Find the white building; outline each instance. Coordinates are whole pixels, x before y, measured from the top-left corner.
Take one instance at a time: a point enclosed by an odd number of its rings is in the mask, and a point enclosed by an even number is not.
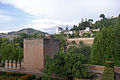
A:
[[[81,36],[85,33],[90,33],[91,34],[92,33],[90,27],[86,27],[85,30],[79,30],[79,35]]]
[[[85,27],[87,28],[83,31],[87,32],[91,31],[90,28],[91,27]]]
[[[57,27],[56,30],[56,34],[60,34],[63,30],[63,28],[59,27]]]

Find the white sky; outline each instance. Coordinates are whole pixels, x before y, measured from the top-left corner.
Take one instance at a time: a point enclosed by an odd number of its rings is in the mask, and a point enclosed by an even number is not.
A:
[[[120,6],[119,8],[120,0],[0,0],[3,4],[9,4],[13,6],[18,9],[20,9],[35,18],[31,20],[33,22],[31,23],[22,25],[25,27],[30,27],[36,29],[45,31],[51,28],[53,29],[54,28],[57,26],[62,25],[71,25],[78,24],[81,20],[81,18],[91,18],[95,20],[99,19],[99,15],[102,13],[103,13],[107,16],[106,17],[114,16],[118,16],[120,12]],[[12,18],[10,16],[5,20],[11,20]],[[6,15],[0,14],[0,18],[1,16],[8,16]],[[55,31],[49,30],[53,32]]]

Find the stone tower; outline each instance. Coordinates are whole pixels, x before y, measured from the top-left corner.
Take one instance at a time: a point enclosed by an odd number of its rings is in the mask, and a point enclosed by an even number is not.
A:
[[[59,40],[52,38],[45,38],[43,39],[24,39],[24,60],[23,69],[27,71],[38,72],[39,72],[44,69],[45,61],[45,55],[48,55],[52,58],[53,57],[55,53],[59,52],[59,44],[60,46]]]

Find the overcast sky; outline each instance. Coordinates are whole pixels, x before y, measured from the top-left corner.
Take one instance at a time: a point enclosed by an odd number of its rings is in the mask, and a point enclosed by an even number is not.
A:
[[[91,18],[95,21],[99,19],[99,15],[102,13],[106,15],[106,17],[114,16],[118,16],[120,12],[120,0],[0,0],[0,32],[6,32],[10,31],[19,30],[25,28],[32,28],[50,33],[54,33],[57,26],[67,26],[65,25],[71,26],[75,24],[78,24],[81,20],[81,18],[87,18],[87,19]]]

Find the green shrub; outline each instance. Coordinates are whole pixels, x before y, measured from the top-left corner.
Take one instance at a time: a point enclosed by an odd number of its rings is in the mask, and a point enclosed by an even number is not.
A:
[[[38,77],[34,79],[32,80],[42,80],[42,78],[40,77]]]
[[[46,75],[44,75],[39,79],[37,80],[58,80],[60,79],[50,77]]]
[[[64,53],[60,52],[61,53],[57,53],[54,57],[53,59],[52,59],[47,56],[46,61],[45,69],[44,71],[48,76],[44,78],[49,78],[49,76],[51,76],[53,74],[60,77],[64,77],[62,78],[66,77],[70,79],[75,78],[90,78],[91,76],[89,74],[88,68],[84,66],[84,65],[86,61],[86,59],[83,54],[68,53]]]
[[[36,76],[34,75],[29,75],[28,79],[26,80],[31,80],[36,78]]]
[[[104,78],[101,80],[114,80],[114,63],[111,61],[106,61],[106,66],[105,66],[102,78]]]
[[[17,79],[30,80],[35,79],[37,77],[35,75],[23,73],[18,73],[10,71],[8,72],[0,71],[0,80],[5,80],[3,79],[8,80],[17,80]]]

